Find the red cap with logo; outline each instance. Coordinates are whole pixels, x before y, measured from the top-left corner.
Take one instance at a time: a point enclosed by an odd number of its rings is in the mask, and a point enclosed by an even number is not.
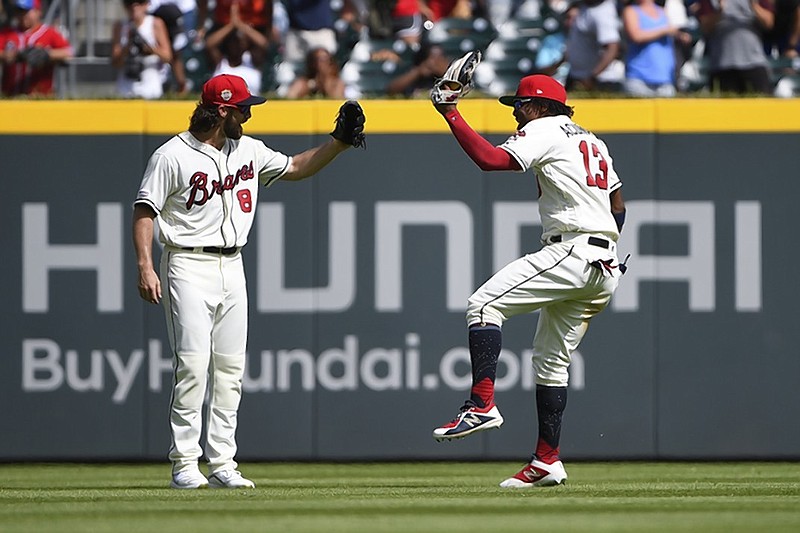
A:
[[[515,101],[526,100],[532,98],[544,98],[556,101],[565,104],[567,97],[565,88],[557,81],[553,78],[546,75],[537,74],[524,77],[520,82],[515,95],[500,96],[499,100],[502,105],[513,106]]]
[[[238,76],[227,74],[221,74],[211,78],[203,85],[201,103],[207,105],[244,106],[262,104],[266,102],[266,98],[259,96],[251,95],[244,79]]]

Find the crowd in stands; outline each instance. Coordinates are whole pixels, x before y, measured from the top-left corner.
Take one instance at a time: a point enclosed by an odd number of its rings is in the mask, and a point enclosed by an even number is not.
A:
[[[637,97],[669,97],[689,93],[800,96],[800,0],[108,0],[122,3],[124,16],[113,25],[110,61],[116,71],[116,91],[120,97],[153,99],[197,93],[201,84],[214,74],[233,73],[244,77],[252,93],[296,99],[314,97],[341,99],[370,96],[413,97],[426,96],[435,79],[442,75],[451,60],[474,48],[482,49],[485,58],[476,75],[477,90],[492,96],[508,91],[524,75],[544,72],[562,81],[570,91]],[[42,22],[43,0],[1,0],[2,95],[53,95],[53,70],[70,61],[75,52],[63,32]],[[45,49],[46,53],[30,53],[35,48]]]

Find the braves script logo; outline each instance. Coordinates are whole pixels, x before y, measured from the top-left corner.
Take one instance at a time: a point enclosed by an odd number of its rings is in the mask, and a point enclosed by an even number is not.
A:
[[[186,206],[187,210],[192,208],[194,205],[201,206],[207,203],[215,194],[220,195],[227,190],[233,190],[241,180],[248,180],[254,178],[254,169],[252,161],[247,165],[242,166],[234,175],[228,175],[221,181],[212,180],[209,188],[208,185],[208,174],[198,171],[193,174],[189,181],[191,189]]]

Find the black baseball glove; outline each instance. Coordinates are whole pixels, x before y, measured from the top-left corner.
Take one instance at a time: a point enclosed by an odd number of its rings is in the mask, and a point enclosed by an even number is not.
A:
[[[21,50],[18,55],[18,61],[25,62],[33,69],[41,68],[50,62],[50,57],[48,52],[45,48],[39,47],[31,47],[24,50]]]
[[[362,108],[358,102],[353,100],[347,100],[340,108],[336,117],[334,130],[330,134],[333,138],[350,145],[366,149],[366,143],[364,131],[364,125],[366,121],[365,115]]]

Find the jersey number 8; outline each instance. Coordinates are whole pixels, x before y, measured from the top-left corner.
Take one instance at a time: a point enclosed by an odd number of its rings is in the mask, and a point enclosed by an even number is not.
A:
[[[248,213],[252,211],[252,197],[250,191],[246,189],[242,189],[237,192],[237,197],[239,201],[240,207],[244,213]]]

